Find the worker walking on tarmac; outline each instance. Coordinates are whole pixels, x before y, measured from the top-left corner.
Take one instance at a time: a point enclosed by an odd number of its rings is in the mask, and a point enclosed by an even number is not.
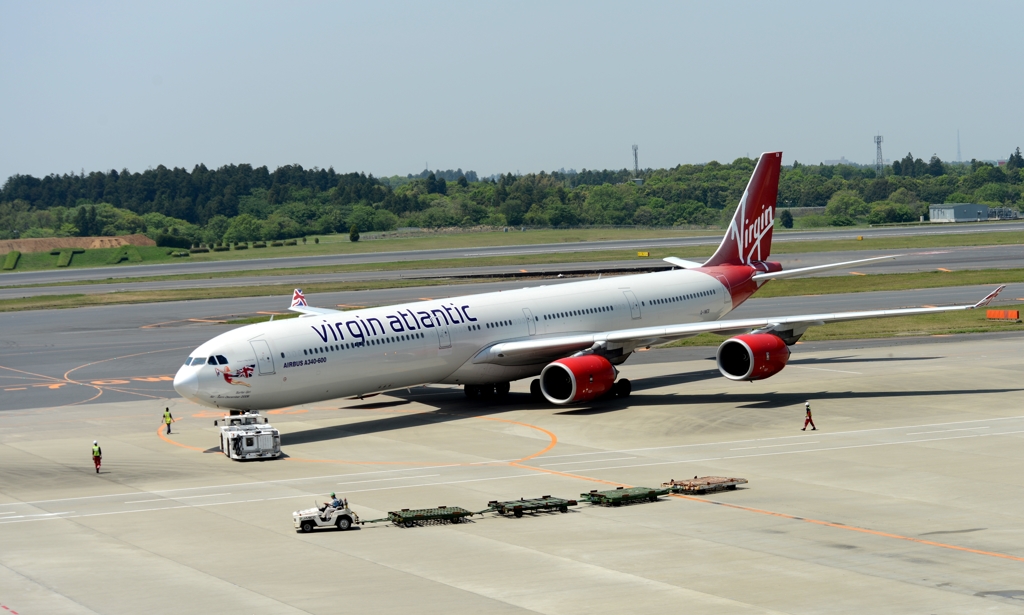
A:
[[[169,410],[169,408],[165,408],[165,413],[164,411],[163,419],[166,425],[166,434],[171,434],[171,425],[174,420]]]
[[[92,448],[92,454],[96,473],[99,473],[101,464],[102,454],[101,448],[98,444],[98,441],[94,440]]]
[[[809,401],[805,402],[805,407],[806,413],[804,426],[803,426],[802,430],[806,430],[808,423],[812,428],[812,430],[816,430],[816,427],[813,421],[811,409]]]

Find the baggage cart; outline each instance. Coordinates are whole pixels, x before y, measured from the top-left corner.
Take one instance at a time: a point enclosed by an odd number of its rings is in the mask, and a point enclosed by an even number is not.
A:
[[[593,490],[587,493],[581,494],[580,499],[595,504],[607,506],[618,506],[631,503],[650,501],[657,501],[658,497],[669,494],[670,490],[666,488],[633,487],[629,488],[619,487],[614,490],[602,491]]]
[[[673,494],[694,494],[701,495],[726,490],[735,490],[737,485],[749,483],[746,479],[740,478],[735,478],[711,476],[682,480],[670,480],[669,482],[663,483],[662,487],[669,489]]]
[[[557,510],[562,513],[568,513],[568,506],[576,506],[578,501],[552,497],[548,494],[537,498],[506,501],[492,501],[488,503],[489,510],[502,515],[512,515],[517,518],[521,518],[526,512],[552,511]]]

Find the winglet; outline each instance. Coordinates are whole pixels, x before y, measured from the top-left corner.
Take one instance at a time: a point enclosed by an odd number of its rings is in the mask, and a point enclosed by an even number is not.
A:
[[[980,301],[973,306],[975,308],[985,307],[991,303],[1006,287],[1006,285],[1001,285],[990,293]]]
[[[294,289],[291,304],[288,310],[300,313],[304,316],[320,316],[338,313],[338,310],[312,307],[308,305],[301,289]]]
[[[301,289],[294,289],[291,303],[290,307],[306,307],[307,305],[304,295]]]

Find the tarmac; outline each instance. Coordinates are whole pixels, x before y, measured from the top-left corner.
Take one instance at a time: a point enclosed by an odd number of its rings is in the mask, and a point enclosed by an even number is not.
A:
[[[0,286],[38,284],[88,280],[106,280],[114,275],[121,277],[154,276],[235,271],[242,273],[258,268],[288,268],[465,258],[559,253],[564,254],[611,250],[646,250],[657,248],[708,246],[709,254],[721,241],[721,234],[712,233],[699,236],[502,246],[340,254],[199,262],[181,262],[145,265],[124,265],[116,267],[72,269],[26,272],[8,272],[0,274]],[[819,241],[882,237],[903,237],[927,235],[958,235],[995,232],[1019,232],[1024,230],[1024,221],[972,224],[938,224],[921,226],[860,228],[789,231],[777,230],[773,235],[773,244],[793,241]]]
[[[283,460],[237,463],[216,452],[215,412],[158,394],[125,402],[51,405],[42,386],[31,396],[34,406],[0,411],[0,607],[16,613],[395,613],[605,613],[631,611],[718,613],[1019,613],[1024,599],[1023,477],[1017,470],[1024,457],[1020,334],[797,345],[790,366],[770,380],[740,384],[720,377],[706,347],[641,352],[621,368],[635,386],[630,399],[555,408],[529,401],[526,381],[515,383],[509,399],[490,404],[468,401],[458,389],[434,386],[360,400],[337,400],[265,413],[283,434]],[[750,482],[735,491],[610,508],[587,505],[518,519],[478,516],[463,524],[405,528],[375,523],[347,532],[296,533],[290,515],[337,491],[365,521],[393,510],[447,505],[482,511],[490,500],[548,495],[571,498],[594,489],[659,485],[665,480],[707,475],[742,477]],[[104,448],[103,472],[95,474],[88,452],[93,438]],[[818,431],[801,431],[804,400],[811,400]],[[163,435],[159,415],[167,405],[178,419],[170,436]],[[94,361],[110,359],[109,348],[96,347]]]
[[[113,277],[114,272],[121,278],[123,271],[106,268],[105,275],[112,281],[105,283],[24,287],[3,287],[7,276],[0,276],[0,300],[36,296],[78,294],[101,294],[114,292],[236,287],[281,284],[302,288],[315,283],[376,281],[385,280],[483,278],[488,276],[522,278],[513,285],[547,283],[557,275],[578,276],[599,271],[606,275],[629,273],[639,268],[669,269],[673,266],[658,259],[635,259],[624,261],[607,261],[527,265],[416,269],[385,271],[373,270],[370,264],[365,271],[319,274],[287,274],[268,276],[247,275],[253,268],[253,261],[237,262],[246,268],[235,276],[198,279],[123,282]],[[881,250],[780,254],[771,256],[771,260],[781,263],[785,270],[899,254],[900,258],[857,265],[808,276],[813,277],[845,275],[861,273],[878,274],[993,269],[1024,268],[1024,245],[955,247],[902,252],[890,250]],[[268,265],[267,261],[257,261],[255,267]]]

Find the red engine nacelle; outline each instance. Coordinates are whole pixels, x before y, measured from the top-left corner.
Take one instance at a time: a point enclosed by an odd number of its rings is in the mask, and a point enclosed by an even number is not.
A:
[[[604,357],[597,355],[576,356],[557,360],[545,366],[540,376],[540,384],[543,395],[553,404],[564,405],[592,400],[603,395],[612,389],[617,373],[613,365]]]
[[[722,375],[730,379],[740,381],[750,381],[764,379],[774,375],[781,371],[788,362],[790,351],[783,340],[773,334],[749,334],[733,337],[721,344],[717,352],[717,364]]]

